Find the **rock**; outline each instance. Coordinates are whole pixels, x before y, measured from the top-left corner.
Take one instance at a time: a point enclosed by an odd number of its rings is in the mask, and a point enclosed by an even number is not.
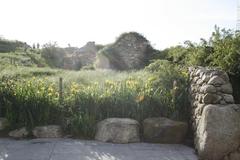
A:
[[[234,102],[234,99],[232,95],[228,94],[223,94],[223,97],[226,103],[231,104],[235,103]]]
[[[56,125],[49,125],[47,126],[39,126],[34,128],[33,131],[33,135],[38,138],[59,138],[63,136],[62,128],[60,126]]]
[[[194,77],[193,79],[193,83],[194,81],[195,83],[201,78],[197,77]]]
[[[219,87],[216,87],[217,92],[220,92],[221,94],[221,87],[217,86]]]
[[[215,94],[207,93],[203,96],[202,102],[203,100],[203,103],[208,104],[215,104],[219,103],[222,98],[221,96]]]
[[[22,128],[14,130],[10,132],[9,131],[9,136],[15,138],[24,138],[28,136],[29,134],[29,133],[26,128],[27,127],[22,127]]]
[[[233,93],[233,89],[231,84],[229,83],[226,84],[221,86],[221,92],[228,94],[232,94]]]
[[[220,103],[222,105],[226,105],[227,103],[226,104],[225,100],[221,100]]]
[[[228,156],[226,155],[223,160],[229,160]]]
[[[234,152],[230,154],[229,159],[230,160],[240,160],[240,153],[236,152]]]
[[[208,105],[204,107],[204,108],[197,130],[195,142],[198,152],[200,159],[217,160],[223,159],[225,155],[236,150],[240,144],[240,112],[235,111],[236,105],[228,105],[222,108],[221,105]]]
[[[206,105],[204,104],[199,103],[197,106],[197,108],[195,110],[195,114],[201,115],[203,110]]]
[[[193,67],[188,67],[188,71],[191,73],[196,69]]]
[[[140,141],[139,134],[139,124],[136,120],[125,118],[109,118],[102,121],[97,124],[97,130],[95,138],[97,140],[105,142],[122,143],[131,143],[138,142]]]
[[[215,87],[212,85],[205,85],[201,87],[200,90],[201,93],[216,93],[217,91],[216,87]]]
[[[227,82],[228,81],[230,81],[228,74],[225,72],[224,71],[221,75],[220,74],[221,78]]]
[[[196,76],[200,76],[201,78],[201,76],[205,71],[206,73],[206,69],[204,68],[199,68],[198,70],[197,68],[196,74],[195,72]]]
[[[206,74],[205,73],[202,77],[202,79],[204,82],[208,82],[210,80],[210,76]]]
[[[200,79],[196,82],[197,85],[201,85],[205,82],[201,79]]]
[[[203,102],[202,101],[203,96],[200,94],[199,93],[197,101],[199,102]]]
[[[174,144],[181,143],[183,142],[186,135],[188,126],[187,123],[183,122],[175,121],[162,117],[158,117],[160,118],[148,118],[143,121],[143,132],[144,138],[147,142],[160,143],[167,143]]]
[[[213,76],[208,82],[208,84],[216,86],[222,85],[226,83],[221,77],[217,76]]]
[[[6,128],[8,125],[8,120],[5,118],[1,118],[0,116],[0,131],[6,129]]]

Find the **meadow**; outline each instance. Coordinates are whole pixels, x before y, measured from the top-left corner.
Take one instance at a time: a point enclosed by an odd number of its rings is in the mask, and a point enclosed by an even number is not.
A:
[[[187,74],[178,70],[173,66],[160,62],[156,67],[162,68],[161,72],[152,70],[156,65],[149,66],[144,69],[136,71],[122,71],[122,72],[110,70],[87,70],[73,71],[58,69],[53,69],[48,67],[42,68],[31,66],[12,65],[8,64],[2,65],[0,72],[0,96],[1,114],[9,119],[11,129],[18,128],[26,126],[30,129],[36,126],[50,124],[59,124],[64,128],[65,132],[76,137],[92,138],[95,133],[95,126],[97,122],[106,118],[113,117],[124,117],[136,119],[141,122],[144,118],[163,116],[182,120],[187,118],[187,114],[179,114],[187,110],[186,89],[186,79]],[[59,82],[61,76],[63,80],[63,90],[60,91]],[[180,83],[174,86],[173,83],[176,79]],[[61,96],[61,92],[64,94]]]

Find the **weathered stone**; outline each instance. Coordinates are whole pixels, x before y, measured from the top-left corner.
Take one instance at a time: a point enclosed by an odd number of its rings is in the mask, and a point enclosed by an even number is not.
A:
[[[223,72],[220,76],[221,78],[227,82],[230,81],[228,74],[225,72]]]
[[[144,120],[143,123],[143,132],[144,138],[147,142],[160,143],[179,143],[183,142],[187,132],[187,123],[183,122],[175,121],[165,118],[161,117],[157,118],[149,118]]]
[[[203,96],[202,102],[203,100],[203,103],[208,104],[215,104],[219,103],[222,98],[221,96],[215,94],[207,93]]]
[[[195,100],[192,104],[192,105],[194,108],[198,106],[199,103],[196,101]]]
[[[95,42],[87,42],[87,44],[80,48],[71,48],[71,50],[65,50],[64,58],[63,56],[62,58],[60,53],[59,58],[61,57],[61,59],[59,59],[59,63],[62,59],[63,65],[62,67],[65,69],[70,69],[79,70],[80,67],[88,66],[94,63],[98,50],[99,50]]]
[[[222,105],[226,105],[227,103],[226,104],[225,100],[221,100],[220,103]]]
[[[43,126],[35,127],[33,130],[33,135],[38,138],[59,138],[63,136],[62,128],[60,126],[56,125],[49,125],[47,126]]]
[[[226,72],[219,70],[212,70],[210,74],[211,77],[216,76],[218,76],[222,78],[223,80],[228,81],[229,81],[229,78]]]
[[[22,128],[14,130],[10,132],[9,131],[9,136],[15,138],[24,138],[28,136],[29,134],[29,133],[26,128],[27,127],[22,127]]]
[[[236,112],[234,108],[237,105],[230,105],[223,107],[222,107],[218,105],[208,105],[204,107],[204,109],[197,130],[196,144],[196,148],[201,159],[215,160],[219,160],[224,158],[225,155],[236,150],[240,144],[240,112]]]
[[[201,85],[205,82],[201,79],[200,79],[196,82],[197,85]]]
[[[198,96],[198,100],[197,98],[198,102],[200,102],[201,104],[203,96],[200,94]]]
[[[221,93],[221,87],[219,85],[217,88],[216,86],[216,91],[219,93]]]
[[[223,157],[225,158],[222,160],[229,160],[228,156],[227,155]]]
[[[195,75],[198,76],[199,76],[207,70],[201,67],[200,69],[200,66],[198,70],[197,68]]]
[[[231,84],[229,83],[226,84],[221,86],[221,92],[228,94],[232,94],[233,93],[233,89]]]
[[[201,87],[200,90],[201,93],[216,93],[217,92],[216,87],[215,87],[212,85],[205,85]]]
[[[226,83],[221,77],[217,76],[213,76],[208,82],[208,84],[215,85],[213,86],[218,86],[222,85]]]
[[[229,159],[230,160],[240,160],[240,153],[236,152],[234,152],[230,154]]]
[[[206,105],[204,104],[199,103],[197,106],[199,116],[200,115],[201,115],[203,110]]]
[[[0,131],[6,129],[6,128],[8,125],[8,120],[5,118],[1,118],[0,116]]]
[[[223,99],[224,99],[226,103],[231,104],[233,104],[234,103],[234,99],[232,95],[228,94],[223,94]]]
[[[102,121],[97,124],[97,130],[95,138],[97,140],[105,142],[122,143],[131,143],[138,142],[140,141],[139,134],[139,124],[136,120],[125,118],[109,118]]]
[[[194,84],[195,83],[199,80],[199,77],[194,77],[193,80]]]
[[[205,71],[204,71],[200,73],[199,77],[202,79],[202,78],[205,74]]]
[[[208,82],[210,80],[210,76],[208,74],[204,74],[202,77],[202,79],[204,82]]]

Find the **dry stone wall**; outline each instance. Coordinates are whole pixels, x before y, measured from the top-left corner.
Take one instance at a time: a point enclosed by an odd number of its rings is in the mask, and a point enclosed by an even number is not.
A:
[[[230,83],[228,75],[224,72],[220,70],[200,67],[192,68],[189,68],[190,78],[190,86],[189,90],[191,102],[192,110],[192,124],[194,132],[194,139],[195,147],[201,160],[240,160],[240,117],[240,110],[239,105],[234,104],[233,91],[232,86]]]

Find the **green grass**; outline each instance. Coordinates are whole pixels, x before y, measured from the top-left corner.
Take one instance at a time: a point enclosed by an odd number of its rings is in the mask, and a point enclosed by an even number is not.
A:
[[[167,70],[168,67],[160,68],[161,72],[151,72],[147,70],[129,71],[121,72],[110,70],[92,70],[70,71],[61,69],[43,68],[35,67],[38,65],[27,66],[6,64],[0,64],[0,106],[2,106],[1,113],[9,119],[12,128],[17,128],[23,126],[31,128],[37,125],[54,124],[59,124],[63,126],[65,131],[78,137],[84,137],[91,138],[94,136],[97,122],[106,118],[113,117],[126,117],[135,119],[141,122],[144,118],[162,116],[173,118],[174,115],[185,112],[186,107],[184,103],[183,95],[185,87],[183,82],[179,87],[182,92],[176,92],[172,85],[173,81],[182,74],[173,67]],[[63,99],[59,100],[59,78],[62,77],[64,86],[63,95]],[[14,54],[20,59],[26,56]],[[183,119],[183,116],[174,117],[176,119]],[[14,56],[9,53],[3,57]]]
[[[0,65],[8,65],[25,66],[31,67],[42,66],[47,66],[46,62],[45,61],[41,56],[41,55],[37,53],[39,51],[31,51],[29,50],[25,52],[21,50],[18,50],[14,52],[0,53]]]

